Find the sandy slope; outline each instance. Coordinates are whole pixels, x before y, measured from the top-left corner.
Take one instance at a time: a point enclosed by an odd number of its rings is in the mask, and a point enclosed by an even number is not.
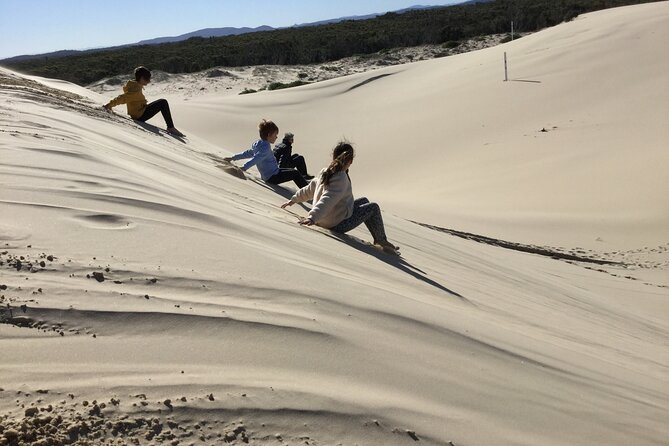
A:
[[[669,130],[665,105],[669,99],[666,74],[669,70],[669,58],[663,57],[669,37],[669,6],[664,2],[588,14],[568,23],[510,43],[471,53],[380,70],[287,91],[262,93],[247,97],[218,97],[212,95],[187,102],[178,116],[185,126],[212,141],[228,148],[245,146],[259,116],[273,117],[284,130],[293,130],[298,136],[297,148],[318,166],[326,160],[327,152],[339,138],[346,137],[359,145],[358,165],[361,171],[374,172],[356,179],[356,187],[379,199],[390,211],[441,226],[534,243],[557,244],[603,250],[636,249],[669,241],[669,209],[666,203]],[[503,52],[509,54],[511,82],[503,82]]]
[[[651,118],[645,88],[656,86],[663,59],[651,57],[648,36],[666,36],[669,6],[665,3],[594,14],[517,43],[518,67],[544,83],[483,84],[500,73],[476,68],[497,59],[498,49],[392,69],[398,73],[344,92],[367,78],[363,75],[302,89],[220,102],[216,97],[191,105],[172,105],[190,136],[185,142],[99,110],[94,92],[80,98],[75,86],[41,84],[2,70],[0,78],[0,299],[11,324],[0,324],[0,430],[6,432],[25,416],[38,425],[28,408],[52,408],[37,417],[64,415],[59,432],[72,436],[100,435],[92,445],[121,432],[146,444],[221,444],[225,443],[284,444],[421,444],[661,445],[669,435],[665,417],[669,406],[668,313],[666,211],[657,188],[667,183],[659,173],[667,155],[659,151],[663,128],[645,135],[634,157],[623,141],[641,136],[639,116]],[[296,226],[294,216],[277,208],[289,190],[271,190],[251,175],[245,182],[226,174],[217,160],[229,152],[206,141],[217,140],[227,149],[247,143],[257,118],[266,112],[297,131],[310,159],[324,161],[326,147],[346,129],[362,150],[352,173],[356,192],[382,199],[391,240],[402,246],[403,258],[388,257],[353,239]],[[414,224],[408,218],[428,217],[444,227],[457,218],[470,233],[491,225],[487,235],[514,234],[502,221],[520,222],[533,204],[541,208],[529,222],[544,245],[567,239],[565,252],[597,233],[595,216],[613,212],[609,202],[576,191],[581,167],[629,204],[610,225],[612,244],[646,240],[650,249],[611,253],[583,251],[583,256],[625,264],[571,263],[478,242]],[[594,71],[615,57],[587,58],[607,42],[621,44],[612,30],[641,38],[637,51],[650,62],[639,85],[618,92],[632,113],[623,122],[614,100],[603,103],[610,86],[583,76],[586,61]],[[425,143],[437,121],[451,141],[424,149],[437,162],[401,157],[410,136],[400,128],[400,110]],[[481,104],[534,88],[502,122]],[[512,185],[497,174],[531,152],[531,168]],[[568,163],[571,180],[552,190],[547,185],[554,170],[541,163]],[[640,167],[622,172],[627,188],[608,178],[613,162]],[[550,190],[561,219],[549,220],[544,195]],[[605,140],[611,146],[583,148],[606,133],[601,127],[616,132]],[[469,95],[472,109],[455,113],[444,97],[462,105]],[[646,215],[627,235],[626,214]],[[574,99],[561,96],[568,86],[587,85]],[[535,139],[532,130],[551,123],[559,128]],[[468,188],[446,181],[457,174],[469,178]],[[467,214],[456,202],[477,196]],[[552,69],[529,71],[539,57]],[[476,145],[494,135],[497,149]],[[581,157],[598,160],[597,168],[584,166]],[[610,81],[616,87],[627,74],[619,72]],[[487,127],[475,133],[474,115]],[[459,69],[470,73],[449,82]],[[569,155],[563,145],[578,142]],[[351,235],[368,240],[363,229]],[[379,156],[381,148],[398,156]],[[434,121],[419,118],[440,113]]]

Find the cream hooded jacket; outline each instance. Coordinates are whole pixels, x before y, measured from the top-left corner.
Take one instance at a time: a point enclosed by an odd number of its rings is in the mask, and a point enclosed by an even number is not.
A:
[[[352,215],[353,211],[354,198],[352,192],[352,187],[349,176],[346,172],[339,172],[331,177],[329,184],[325,186],[321,183],[322,171],[309,184],[295,193],[291,200],[295,203],[299,203],[312,200],[313,205],[308,217],[317,225],[328,229],[335,226]]]

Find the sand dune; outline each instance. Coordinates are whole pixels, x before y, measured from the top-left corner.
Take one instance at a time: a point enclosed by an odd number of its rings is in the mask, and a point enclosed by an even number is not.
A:
[[[173,104],[175,117],[189,137],[183,141],[99,109],[106,98],[60,82],[31,79],[3,70],[0,79],[0,318],[0,438],[37,433],[42,419],[63,416],[49,435],[101,443],[121,434],[121,444],[298,444],[538,445],[661,445],[667,439],[669,300],[666,188],[666,116],[658,105],[666,93],[661,74],[667,63],[660,55],[669,27],[668,2],[594,13],[503,47],[339,79],[294,90],[223,99],[214,96]],[[296,217],[277,207],[292,190],[266,187],[252,173],[245,182],[225,172],[219,158],[250,142],[257,120],[267,115],[298,134],[298,146],[316,167],[324,163],[331,143],[344,134],[358,143],[360,154],[351,172],[356,193],[382,202],[390,239],[402,247],[402,258],[390,257],[357,240],[370,238],[361,228],[344,237],[295,225]],[[499,56],[504,49],[512,55],[512,77],[542,82],[500,83]],[[614,70],[622,58],[629,61],[625,69]]]
[[[669,37],[669,10],[664,2],[583,15],[574,21],[507,44],[471,53],[380,70],[287,91],[261,93],[248,97],[201,97],[186,103],[180,117],[194,131],[231,150],[245,146],[259,115],[275,118],[282,128],[298,134],[297,146],[316,166],[325,163],[328,150],[339,138],[346,137],[359,145],[357,164],[361,171],[375,173],[357,178],[356,186],[382,201],[393,212],[433,224],[534,243],[564,244],[604,250],[633,249],[669,239],[669,211],[665,200],[669,184],[664,171],[669,163],[667,113],[660,105],[669,99],[665,73],[669,70],[669,61],[660,55]],[[508,52],[511,82],[504,83],[503,52]]]

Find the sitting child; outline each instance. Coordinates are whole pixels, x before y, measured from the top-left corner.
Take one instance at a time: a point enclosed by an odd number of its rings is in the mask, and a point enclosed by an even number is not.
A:
[[[315,178],[308,174],[305,158],[301,155],[292,152],[294,141],[294,133],[286,133],[281,143],[276,144],[273,152],[275,157],[276,158],[280,168],[295,168],[308,180]]]
[[[174,127],[168,102],[163,98],[148,104],[142,91],[143,87],[149,84],[151,77],[151,73],[146,67],[139,67],[135,69],[135,80],[129,80],[123,88],[124,93],[111,100],[108,104],[104,105],[104,109],[111,112],[112,108],[118,105],[126,104],[128,114],[134,119],[138,121],[144,122],[152,118],[159,112],[161,112],[166,123],[167,127],[167,132],[172,135],[181,137],[186,136]]]
[[[276,185],[289,181],[293,181],[300,188],[305,187],[308,183],[301,173],[295,169],[280,168],[272,151],[271,146],[276,140],[278,136],[279,130],[274,122],[264,120],[258,125],[260,139],[254,142],[251,148],[243,152],[237,154],[231,157],[223,158],[227,161],[234,161],[242,159],[251,159],[241,167],[245,171],[255,165],[260,173],[262,180],[268,183]]]
[[[373,243],[388,252],[398,254],[399,248],[388,241],[382,216],[381,210],[378,204],[370,202],[366,197],[354,199],[349,172],[355,156],[353,147],[349,143],[341,142],[333,150],[333,160],[329,166],[321,171],[317,178],[313,179],[308,186],[298,190],[290,200],[281,205],[282,209],[311,199],[313,204],[308,217],[300,219],[299,224],[309,226],[315,225],[341,233],[346,233],[364,223],[373,237]]]

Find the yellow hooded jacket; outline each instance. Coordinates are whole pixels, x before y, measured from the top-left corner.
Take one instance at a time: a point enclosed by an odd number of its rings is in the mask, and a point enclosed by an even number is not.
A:
[[[108,106],[113,107],[123,104],[127,104],[127,111],[130,116],[135,119],[141,117],[145,110],[147,105],[147,102],[141,88],[143,88],[136,80],[129,80],[123,88],[124,94],[118,96],[109,102]]]

